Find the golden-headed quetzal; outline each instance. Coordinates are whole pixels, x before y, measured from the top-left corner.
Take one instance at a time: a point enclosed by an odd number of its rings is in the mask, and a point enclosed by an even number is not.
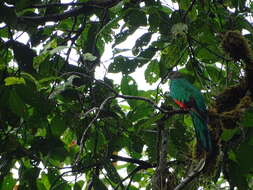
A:
[[[204,99],[199,89],[198,89],[192,85],[189,81],[182,77],[181,73],[176,71],[173,71],[168,74],[168,78],[171,80],[170,85],[170,96],[172,97],[176,104],[177,104],[183,109],[189,110],[190,115],[191,115],[196,134],[197,138],[197,140],[204,149],[209,152],[212,150],[212,145],[207,123],[208,121],[208,117]]]

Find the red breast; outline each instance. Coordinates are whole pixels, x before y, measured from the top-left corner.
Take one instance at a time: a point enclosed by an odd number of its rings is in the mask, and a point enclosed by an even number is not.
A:
[[[188,109],[188,107],[183,103],[175,99],[173,99],[177,105],[179,105],[180,108],[184,109]]]

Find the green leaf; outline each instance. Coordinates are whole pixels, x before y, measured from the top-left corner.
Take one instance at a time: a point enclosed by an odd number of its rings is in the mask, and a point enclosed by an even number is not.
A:
[[[236,155],[234,151],[230,150],[228,153],[228,157],[229,159],[235,161],[233,162],[238,162],[236,158]]]
[[[129,25],[134,27],[145,26],[147,25],[147,17],[144,11],[143,11],[139,9],[131,9],[127,12],[126,17],[126,21]]]
[[[38,189],[39,190],[48,190],[44,185],[42,182],[38,181],[36,181],[36,185]]]
[[[215,83],[216,82],[217,82],[221,80],[222,78],[223,80],[223,76],[224,72],[215,66],[213,65],[207,65],[206,68],[209,75]]]
[[[107,190],[108,189],[105,185],[98,177],[94,177],[94,189],[99,190]]]
[[[117,45],[125,41],[129,35],[133,34],[135,31],[136,30],[127,29],[115,35],[115,41],[113,45],[112,46],[113,48]]]
[[[60,52],[65,49],[69,47],[67,46],[59,46],[57,47],[56,47],[49,51],[50,54],[53,55]]]
[[[131,60],[121,55],[116,57],[115,56],[114,62],[109,65],[108,71],[112,73],[116,73],[121,72],[124,74],[128,74],[134,72],[138,65],[138,62],[137,61],[133,59]]]
[[[150,127],[155,123],[157,123],[155,122],[159,120],[164,116],[161,114],[159,114],[152,117],[147,118],[149,119],[144,120],[144,122],[140,124],[136,124],[138,125],[138,130],[142,130]]]
[[[136,40],[135,45],[132,51],[134,55],[136,55],[142,50],[143,46],[147,46],[151,39],[152,35],[152,33],[150,32],[146,32],[148,33],[143,34],[141,37]]]
[[[104,169],[106,170],[108,178],[114,183],[117,184],[122,183],[121,178],[116,169],[110,161],[111,160],[105,160],[104,165]]]
[[[160,22],[160,18],[159,11],[155,9],[151,8],[150,10],[149,8],[149,13],[150,11],[149,15],[148,20],[150,27],[151,31],[157,31],[157,29],[159,26]]]
[[[51,124],[51,130],[53,134],[54,135],[58,137],[64,132],[66,128],[65,121],[61,116],[57,115],[54,115],[56,116],[52,119]]]
[[[24,78],[20,77],[8,77],[4,79],[5,82],[5,86],[9,86],[19,84],[25,84],[25,82]]]
[[[150,84],[152,84],[156,82],[160,77],[160,71],[159,64],[157,60],[152,60],[148,65],[147,69],[145,71],[145,80]]]
[[[42,85],[47,85],[53,83],[51,82],[59,81],[63,80],[59,77],[47,77],[43,78],[37,82]]]
[[[81,180],[77,182],[77,184],[76,182],[74,186],[74,190],[82,190],[84,183],[85,182]]]
[[[4,180],[0,182],[0,188],[4,190],[13,190],[15,185],[17,181],[17,180],[13,178],[12,174],[10,174],[6,175],[3,179]]]
[[[239,129],[237,128],[233,129],[225,129],[221,135],[221,139],[225,141],[228,141],[233,138],[233,136],[239,132]]]
[[[23,1],[18,1],[16,4],[16,6],[17,10],[21,10],[27,7],[33,3],[29,0],[21,0]]]
[[[51,158],[51,162],[55,164],[56,165],[60,166],[62,162],[64,162],[66,159],[68,155],[68,150],[67,152],[66,148],[58,146],[59,147],[56,147],[52,148],[51,152],[50,153]],[[50,143],[50,144],[47,145],[49,146],[54,146],[54,143]]]
[[[248,186],[246,177],[242,171],[241,170],[239,165],[235,163],[230,163],[228,166],[227,171],[228,169],[228,175],[230,180],[230,184],[234,186],[238,187],[239,190],[244,190],[248,189]]]
[[[17,115],[22,117],[25,116],[26,107],[24,103],[20,97],[17,93],[15,89],[14,89],[10,91],[9,102],[10,109],[11,109],[13,113],[17,114]]]
[[[243,125],[241,126],[248,127],[253,127],[253,109],[251,108],[247,110],[244,114],[242,118],[241,124]]]
[[[157,134],[153,133],[155,132],[148,131],[144,131],[143,134],[143,139],[145,143],[145,144],[147,147],[146,152],[147,150],[148,159],[149,157],[150,162],[155,162],[157,159],[157,154],[158,156],[157,151],[158,151],[156,147],[157,138]]]
[[[217,47],[213,46],[207,46],[208,49],[201,47],[200,48],[198,52],[197,53],[198,58],[202,61],[208,63],[213,63],[218,61],[218,60],[217,56],[212,53],[210,53],[210,51],[215,52],[217,52]],[[216,54],[220,54],[219,52]]]
[[[138,94],[137,84],[133,78],[130,76],[127,75],[123,76],[123,77],[121,81],[121,90],[122,94],[126,95],[137,96]],[[127,98],[127,101],[131,107],[135,107],[136,105],[136,100],[128,100]]]
[[[40,190],[49,190],[50,188],[50,182],[49,182],[47,174],[44,172],[43,173],[42,171],[41,176],[36,182],[37,188]]]
[[[238,161],[238,166],[239,164],[240,169],[243,173],[245,175],[250,172],[251,172],[253,168],[253,164],[252,162],[253,158],[253,154],[252,149],[253,151],[253,146],[245,142],[246,143],[242,143],[239,148],[236,152],[236,157]]]
[[[86,53],[83,55],[84,59],[85,60],[90,61],[94,61],[98,58],[90,53]]]
[[[252,145],[253,147],[253,136],[249,141],[249,145]]]
[[[136,59],[139,63],[138,62],[138,67],[140,67],[147,63],[152,59],[156,52],[157,51],[156,48],[155,48],[151,46],[150,46],[144,50],[138,55]]]
[[[90,134],[90,136],[89,141],[88,139],[86,143],[87,149],[94,150],[95,148],[102,149],[104,150],[105,144],[106,146],[106,141],[105,137],[101,131],[99,130],[94,133]]]
[[[131,143],[128,147],[128,151],[129,151],[131,157],[136,159],[140,159],[141,158],[144,145],[144,141],[142,139],[141,134],[137,134],[137,133],[133,135],[131,135],[130,139],[131,137]]]
[[[136,101],[132,103],[133,102],[129,101],[128,102],[131,106],[133,109],[132,111],[128,113],[127,118],[128,116],[129,120],[135,122],[139,120],[144,118],[148,118],[153,111],[153,108],[149,103],[141,101]]]
[[[121,81],[121,92],[126,95],[128,95],[137,96],[138,94],[137,84],[136,81],[130,76],[127,75],[123,76],[123,77]]]
[[[178,40],[178,41],[169,46],[165,49],[163,50],[164,58],[162,54],[161,62],[166,65],[165,66],[165,67],[170,68],[175,65],[179,64],[184,63],[187,61],[187,55],[186,51],[187,45],[186,45],[184,40]],[[162,72],[162,68],[160,68],[161,73]],[[165,72],[169,69],[167,69],[163,72]],[[175,56],[176,55],[178,56]]]
[[[72,130],[68,128],[64,131],[64,132],[61,138],[62,141],[67,145],[71,144],[73,141],[74,140],[78,139],[77,138],[76,135],[73,130]]]

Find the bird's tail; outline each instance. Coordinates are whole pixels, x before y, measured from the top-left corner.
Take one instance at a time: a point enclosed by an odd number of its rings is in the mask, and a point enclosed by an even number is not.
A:
[[[207,125],[207,123],[205,119],[200,118],[200,117],[197,113],[190,111],[190,112],[192,119],[196,134],[197,139],[200,143],[201,145],[206,151],[211,152],[212,150],[212,144],[211,139]]]

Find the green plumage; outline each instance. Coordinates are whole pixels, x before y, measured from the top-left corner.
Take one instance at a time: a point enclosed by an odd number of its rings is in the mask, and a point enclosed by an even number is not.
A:
[[[204,99],[200,91],[184,78],[181,78],[181,75],[177,72],[172,72],[174,73],[172,77],[171,76],[170,90],[170,94],[173,99],[178,101],[183,104],[188,108],[190,109],[189,112],[192,118],[193,124],[195,129],[197,140],[206,151],[211,151],[212,148],[210,135],[208,130],[207,123],[208,119],[207,112],[205,104]]]

